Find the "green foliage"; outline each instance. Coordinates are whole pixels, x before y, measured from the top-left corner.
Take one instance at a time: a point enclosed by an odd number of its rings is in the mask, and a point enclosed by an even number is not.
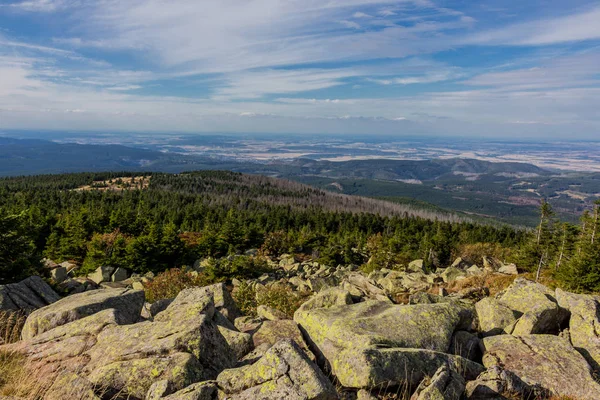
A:
[[[209,285],[216,282],[209,280],[205,275],[185,271],[182,269],[169,269],[159,274],[152,280],[144,284],[146,299],[148,302],[152,303],[158,300],[175,298],[179,292],[187,288],[194,287],[200,287]]]
[[[129,190],[104,190],[89,188],[94,182],[115,180],[132,175],[127,173],[78,174],[0,179],[0,205],[8,215],[22,215],[25,243],[33,243],[38,251],[57,262],[72,260],[84,263],[83,273],[102,265],[122,266],[139,273],[157,272],[194,263],[196,259],[210,257],[220,258],[259,248],[262,254],[274,256],[286,253],[302,253],[317,258],[327,265],[348,264],[362,264],[374,256],[377,268],[396,263],[405,263],[416,258],[425,258],[432,266],[446,266],[460,245],[480,242],[497,243],[506,248],[517,246],[523,239],[524,233],[508,227],[497,227],[456,220],[433,212],[421,217],[388,203],[366,199],[341,197],[292,182],[228,172],[196,172],[181,174],[152,174],[147,188],[133,187]],[[264,266],[257,260],[231,258],[212,265],[207,272],[211,280],[261,274]],[[378,245],[368,249],[367,240],[379,234]],[[74,190],[86,186],[90,190]],[[15,278],[2,275],[5,280]]]
[[[300,292],[295,290],[289,286],[284,284],[275,284],[268,286],[259,286],[256,290],[245,281],[233,291],[233,296],[238,306],[245,315],[256,316],[256,311],[257,307],[262,305],[270,307],[280,311],[290,318],[292,318],[295,311],[311,296],[311,292]]]
[[[234,256],[226,258],[218,259],[211,258],[204,271],[204,273],[208,279],[216,281],[222,280],[226,280],[235,278],[240,279],[245,279],[256,278],[266,272],[270,271],[265,260],[261,258],[246,256]]]
[[[24,214],[10,214],[0,207],[0,284],[13,282],[24,278],[40,271],[40,264],[39,257],[36,252],[34,244],[28,234],[28,230],[24,222]]]

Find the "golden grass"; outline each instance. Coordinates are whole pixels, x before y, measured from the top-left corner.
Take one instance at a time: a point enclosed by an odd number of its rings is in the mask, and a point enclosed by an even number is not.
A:
[[[490,296],[494,296],[498,293],[508,288],[519,275],[508,275],[492,273],[487,273],[489,274],[478,275],[451,282],[447,287],[448,292],[458,292],[465,289],[479,287],[485,287],[489,288]]]
[[[25,322],[26,318],[26,313],[19,311],[0,311],[0,344],[7,344],[17,342],[20,338],[21,332]]]

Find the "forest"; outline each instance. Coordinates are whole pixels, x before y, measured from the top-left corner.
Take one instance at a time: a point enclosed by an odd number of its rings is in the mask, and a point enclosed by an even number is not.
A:
[[[85,274],[102,265],[124,267],[138,273],[156,272],[192,264],[195,260],[207,257],[221,258],[231,255],[255,254],[269,256],[292,253],[312,258],[329,265],[356,264],[365,269],[396,268],[415,259],[424,259],[428,268],[446,267],[458,256],[478,263],[483,255],[517,263],[521,270],[549,274],[574,290],[591,291],[600,289],[600,245],[597,236],[599,204],[584,213],[578,225],[557,221],[550,203],[542,202],[538,226],[531,230],[505,225],[474,221],[449,213],[379,200],[328,192],[298,183],[261,176],[219,171],[203,171],[178,174],[152,173],[85,173],[6,178],[0,180],[0,284],[11,282],[41,271],[41,261],[44,257],[59,262],[70,260],[83,266],[78,273]],[[213,272],[216,279],[262,274],[260,257],[244,256],[234,263],[221,263]]]

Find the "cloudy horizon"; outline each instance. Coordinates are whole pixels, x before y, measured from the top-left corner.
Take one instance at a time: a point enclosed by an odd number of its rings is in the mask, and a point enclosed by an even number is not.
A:
[[[422,0],[226,0],[215,2],[191,0],[0,0],[0,129],[98,130],[163,132],[324,133],[422,135],[456,135],[574,139],[595,138],[600,131],[600,1],[526,1],[502,0],[477,2]]]

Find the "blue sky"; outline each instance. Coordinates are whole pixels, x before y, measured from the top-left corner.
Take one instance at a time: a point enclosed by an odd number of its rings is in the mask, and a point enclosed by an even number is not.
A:
[[[349,133],[413,135],[417,134],[552,138],[600,138],[600,2],[579,0],[485,0],[481,1],[401,0],[0,0],[0,129],[111,130],[173,132]]]

